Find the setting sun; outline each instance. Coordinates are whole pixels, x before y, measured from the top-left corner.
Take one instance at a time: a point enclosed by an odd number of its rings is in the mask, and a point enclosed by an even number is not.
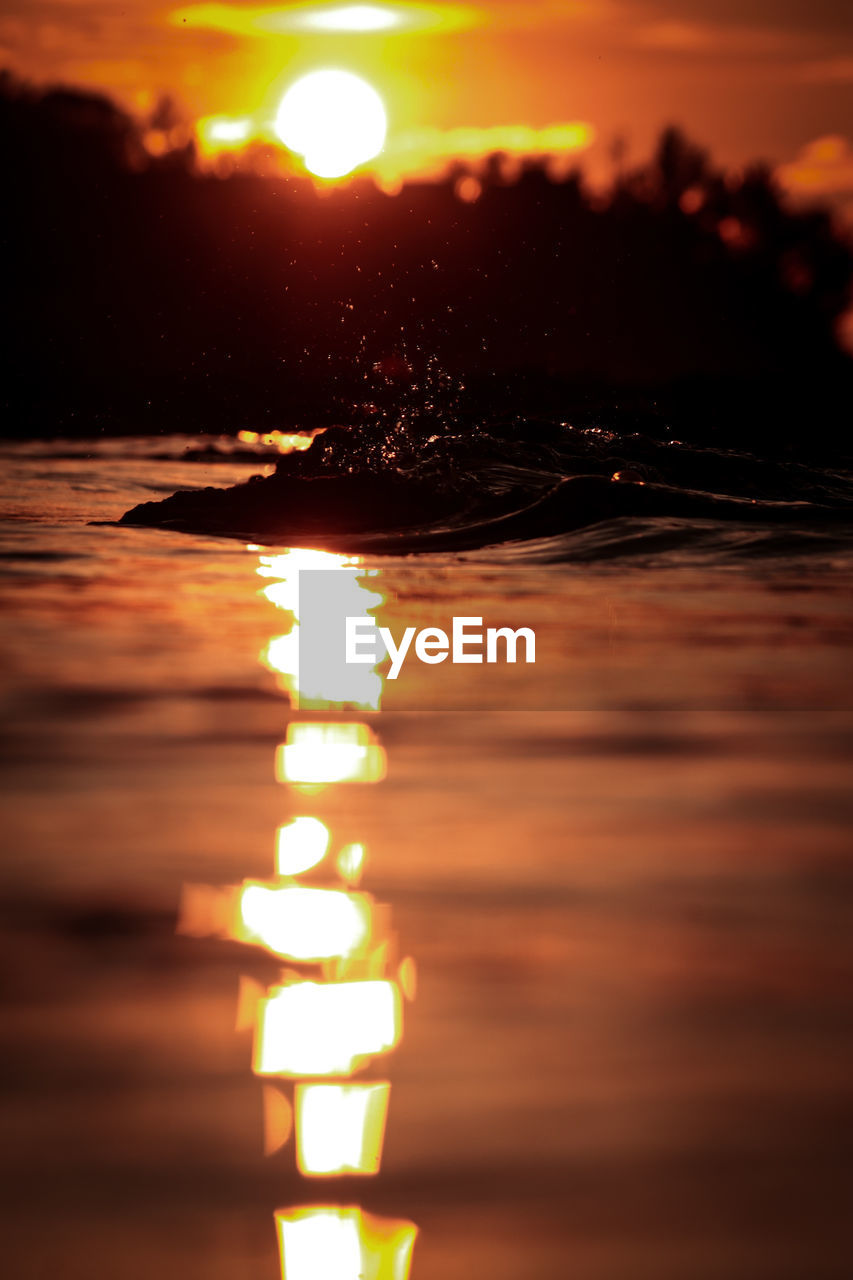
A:
[[[307,74],[290,87],[281,102],[275,122],[275,133],[289,149],[302,157],[306,168],[316,176],[328,179],[343,177],[361,164],[377,156],[383,148],[387,126],[386,112],[380,96],[366,81],[350,72],[335,70],[322,70]]]

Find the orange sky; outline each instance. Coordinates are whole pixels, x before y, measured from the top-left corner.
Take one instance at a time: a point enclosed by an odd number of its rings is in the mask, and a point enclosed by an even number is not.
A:
[[[661,124],[678,121],[721,160],[733,164],[759,155],[787,167],[791,176],[808,167],[812,190],[853,193],[853,155],[844,141],[853,124],[853,27],[848,0],[561,0],[496,0],[467,4],[390,4],[383,6],[402,21],[400,29],[356,34],[305,30],[305,13],[345,4],[168,3],[161,0],[6,0],[0,24],[0,61],[25,76],[107,89],[128,103],[144,109],[163,91],[174,95],[193,118],[219,113],[269,119],[287,84],[300,72],[334,64],[363,74],[383,94],[390,114],[389,147],[403,149],[426,131],[440,148],[440,131],[585,122],[603,147],[616,132],[626,134],[635,155],[643,155]],[[836,138],[835,149],[811,145],[826,136]]]

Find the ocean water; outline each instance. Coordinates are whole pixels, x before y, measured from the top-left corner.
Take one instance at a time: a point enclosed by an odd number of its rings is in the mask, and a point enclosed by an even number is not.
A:
[[[850,923],[853,725],[851,545],[842,525],[657,513],[625,516],[491,546],[434,543],[415,558],[382,538],[354,546],[397,619],[426,623],[442,612],[530,619],[538,631],[535,669],[414,674],[369,718],[388,755],[388,777],[377,786],[330,787],[315,803],[338,840],[363,840],[368,852],[364,887],[392,906],[396,932],[420,974],[402,1042],[386,1066],[394,1088],[381,1176],[311,1188],[295,1173],[292,1146],[264,1157],[262,1089],[250,1072],[251,1042],[235,1025],[240,975],[265,973],[247,947],[175,933],[183,887],[270,875],[275,828],[292,816],[295,800],[274,778],[273,754],[294,714],[262,655],[284,624],[257,570],[288,544],[116,524],[125,511],[184,489],[235,484],[273,465],[268,455],[223,457],[224,443],[188,462],[195,440],[163,439],[3,445],[2,621],[4,766],[2,1101],[4,1254],[13,1277],[105,1275],[112,1280],[273,1280],[280,1274],[271,1212],[297,1202],[352,1204],[418,1224],[413,1280],[841,1280],[850,1274],[849,1225],[853,944]]]

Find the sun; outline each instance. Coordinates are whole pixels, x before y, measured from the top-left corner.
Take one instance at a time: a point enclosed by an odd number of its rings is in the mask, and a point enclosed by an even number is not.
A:
[[[275,132],[287,148],[302,157],[306,168],[316,176],[327,179],[343,177],[361,164],[375,157],[383,148],[387,127],[386,112],[381,98],[374,88],[359,76],[343,70],[318,70],[302,77],[289,87],[281,101],[275,121]]]

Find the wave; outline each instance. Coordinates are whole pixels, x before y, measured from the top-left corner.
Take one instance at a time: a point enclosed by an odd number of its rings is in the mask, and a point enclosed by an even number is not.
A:
[[[121,523],[242,539],[267,544],[303,541],[340,550],[378,554],[469,553],[485,548],[504,548],[504,554],[543,559],[599,560],[692,553],[731,559],[843,549],[853,539],[853,475],[844,463],[786,458],[763,459],[747,453],[691,447],[685,443],[546,422],[515,422],[459,431],[410,421],[371,428],[330,428],[305,452],[279,457],[273,475],[257,476],[231,487],[181,490],[161,501],[141,503],[123,516]]]
[[[680,568],[686,565],[733,566],[765,562],[770,566],[808,559],[810,569],[841,567],[848,568],[853,557],[853,526],[783,527],[772,525],[742,525],[732,522],[662,518],[629,518],[606,521],[571,533],[502,544],[488,549],[489,559],[511,564],[543,565],[560,564],[607,565],[629,561],[632,567]],[[477,559],[478,552],[465,552],[462,559]]]

